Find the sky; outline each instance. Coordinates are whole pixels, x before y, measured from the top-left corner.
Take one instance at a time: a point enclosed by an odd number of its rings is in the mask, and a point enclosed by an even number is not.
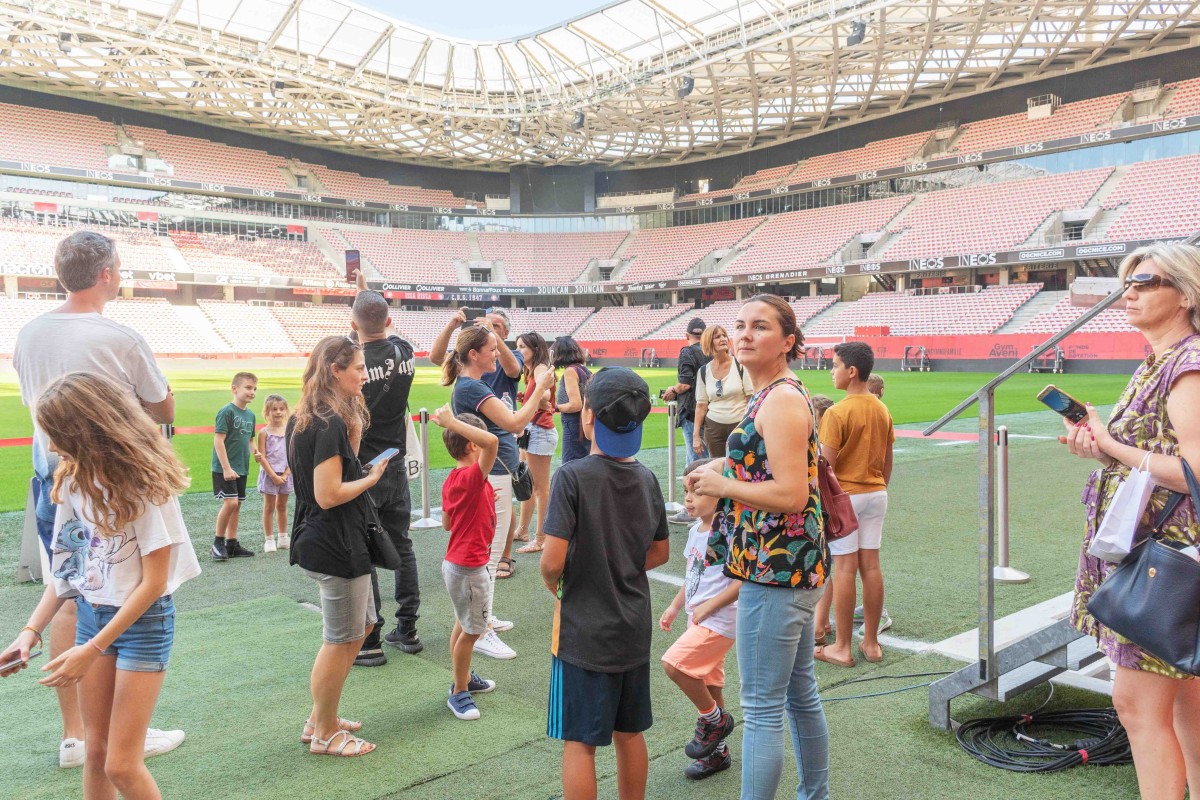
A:
[[[430,30],[458,38],[484,41],[511,38],[553,26],[606,4],[605,0],[558,0],[554,2],[533,2],[525,0],[426,0],[419,2],[392,0],[356,0],[359,4]]]

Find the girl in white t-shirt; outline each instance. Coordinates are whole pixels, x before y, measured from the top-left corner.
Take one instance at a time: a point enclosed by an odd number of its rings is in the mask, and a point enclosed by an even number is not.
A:
[[[43,631],[64,601],[77,604],[76,645],[44,665],[41,684],[57,688],[78,685],[85,730],[84,799],[121,796],[133,800],[160,798],[157,785],[143,763],[145,735],[166,670],[174,632],[173,594],[181,583],[199,574],[199,565],[183,522],[177,497],[189,484],[186,470],[157,426],[126,390],[104,376],[75,372],[52,383],[37,401],[37,422],[62,460],[54,475],[53,499],[57,505],[51,565],[46,590],[26,625],[0,657],[0,664],[20,659],[21,664],[3,673],[4,678],[24,668],[35,645],[40,649]]]

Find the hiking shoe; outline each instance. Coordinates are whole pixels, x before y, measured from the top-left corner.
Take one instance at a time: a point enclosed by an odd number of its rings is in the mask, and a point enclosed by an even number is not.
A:
[[[480,717],[480,713],[469,690],[457,693],[453,693],[453,686],[451,686],[451,693],[448,698],[447,705],[455,716],[461,720],[478,720]]]
[[[379,646],[368,648],[364,646],[357,655],[354,662],[354,666],[369,667],[375,667],[387,664],[387,656]]]
[[[731,767],[732,760],[728,748],[724,747],[714,751],[710,755],[695,761],[684,770],[684,776],[691,780],[702,780]]]
[[[885,608],[881,615],[879,626],[877,632],[882,633],[890,629],[893,625],[893,621]],[[859,624],[856,633],[861,638],[864,634],[865,625]]]
[[[472,671],[469,679],[467,691],[472,694],[479,693],[487,693],[493,691],[496,685],[495,681],[482,678]]]
[[[86,754],[84,741],[80,739],[71,738],[67,738],[60,741],[59,752],[59,767],[65,769],[80,767],[84,764]]]
[[[225,548],[228,556],[232,558],[253,557],[255,553],[243,547],[237,539],[232,540],[227,540]]]
[[[486,633],[477,640],[473,646],[473,650],[483,655],[502,660],[512,659],[516,657],[516,652],[502,641],[493,629],[489,629]]]
[[[702,718],[698,720],[694,737],[685,747],[685,754],[689,757],[695,759],[703,759],[711,755],[722,741],[732,732],[735,726],[735,721],[731,714],[722,709],[721,718],[715,723],[710,723]]]
[[[181,730],[162,730],[148,727],[144,747],[144,757],[151,757],[164,754],[177,748],[185,740],[185,732]]]
[[[389,645],[409,654],[415,654],[423,651],[423,644],[419,638],[415,630],[402,630],[398,627],[383,637],[383,641]]]
[[[667,519],[669,522],[675,524],[685,524],[689,525],[695,522],[696,520],[687,514],[686,510],[682,510]]]
[[[515,627],[515,623],[511,621],[502,620],[493,616],[489,618],[489,627],[497,632],[503,632],[511,630]]]
[[[214,543],[209,551],[214,562],[225,562],[228,558],[228,554],[225,546]]]

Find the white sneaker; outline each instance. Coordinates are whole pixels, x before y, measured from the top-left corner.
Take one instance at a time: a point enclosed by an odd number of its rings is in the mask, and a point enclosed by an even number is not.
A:
[[[269,553],[276,552],[277,548],[275,538],[273,537],[265,537],[263,549],[264,554]]]
[[[59,749],[59,766],[64,769],[71,768],[80,767],[84,764],[85,758],[85,744],[83,740],[72,738],[68,738],[61,741]]]
[[[278,539],[278,549],[285,550],[290,548],[290,534],[280,533]]]
[[[146,737],[144,753],[145,758],[164,754],[178,747],[185,740],[185,732],[181,730],[164,730],[149,728]]]
[[[517,654],[513,649],[501,641],[494,629],[489,628],[487,632],[474,643],[473,650],[483,655],[502,660],[507,660],[515,658]]]
[[[490,628],[498,632],[504,632],[513,629],[515,626],[514,622],[510,621],[502,620],[492,616],[488,623]]]

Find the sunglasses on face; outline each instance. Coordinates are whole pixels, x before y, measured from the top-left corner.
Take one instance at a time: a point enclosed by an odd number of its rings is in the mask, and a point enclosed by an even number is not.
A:
[[[1126,277],[1123,282],[1123,286],[1125,290],[1132,288],[1139,292],[1149,289],[1153,289],[1163,286],[1174,288],[1174,284],[1161,276],[1152,274],[1137,274]]]

